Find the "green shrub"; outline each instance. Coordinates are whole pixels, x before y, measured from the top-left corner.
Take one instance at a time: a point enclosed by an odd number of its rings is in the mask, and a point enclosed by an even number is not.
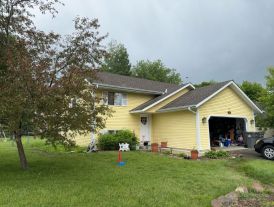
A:
[[[212,159],[224,158],[229,157],[229,153],[225,151],[210,151],[208,152],[207,152],[203,155],[206,157]]]
[[[166,155],[168,155],[173,154],[168,150],[161,152]]]
[[[230,156],[229,152],[225,151],[217,151],[217,157],[220,158],[226,158]]]
[[[184,153],[180,153],[178,154],[177,155],[177,156],[183,158],[188,156]]]
[[[216,151],[209,151],[205,153],[204,156],[211,159],[217,159],[217,156]]]
[[[136,149],[137,139],[133,132],[132,132],[128,130],[122,130],[120,131],[119,131],[115,134],[104,134],[99,136],[98,141],[98,145],[99,149],[104,150],[118,150],[119,148],[119,143],[128,143],[130,147],[131,150],[135,150]]]

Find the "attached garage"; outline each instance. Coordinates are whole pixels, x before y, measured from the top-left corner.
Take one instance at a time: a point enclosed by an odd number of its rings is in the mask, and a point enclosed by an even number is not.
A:
[[[243,136],[246,131],[246,126],[247,122],[246,118],[232,117],[221,117],[213,116],[209,118],[209,125],[210,145],[212,147],[218,147],[223,146],[224,142],[226,144],[230,144],[233,146],[243,146],[244,144]],[[229,143],[224,141],[229,140]]]
[[[234,82],[230,82],[215,93],[211,96],[203,103],[199,105],[199,114],[201,122],[200,129],[200,138],[202,150],[207,149],[211,149],[212,146],[216,146],[217,144],[216,140],[223,138],[233,140],[233,144],[237,145],[239,137],[245,132],[256,132],[255,121],[255,113],[261,113],[261,111],[241,90]]]
[[[244,132],[256,132],[255,121],[255,113],[263,113],[243,92],[232,80],[193,90],[178,98],[160,109],[159,112],[171,113],[172,111],[189,110],[195,118],[195,127],[191,129],[185,130],[187,131],[195,129],[195,147],[200,151],[206,151],[215,146],[220,146],[220,142],[221,138],[230,139],[234,145],[242,144],[239,138]],[[183,135],[177,135],[182,139],[177,141],[184,145],[185,139]],[[185,119],[183,116],[181,120]]]

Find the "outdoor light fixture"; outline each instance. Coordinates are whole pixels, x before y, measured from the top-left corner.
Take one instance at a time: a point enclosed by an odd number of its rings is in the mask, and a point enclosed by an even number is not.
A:
[[[206,117],[203,117],[202,119],[202,123],[206,123]]]
[[[250,119],[250,124],[253,125],[255,121],[252,119],[251,121]]]

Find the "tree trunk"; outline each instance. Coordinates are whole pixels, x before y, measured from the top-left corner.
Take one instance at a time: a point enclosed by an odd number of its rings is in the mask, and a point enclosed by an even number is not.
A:
[[[17,146],[19,156],[21,168],[25,170],[27,169],[28,165],[24,150],[22,142],[22,141],[21,137],[22,138],[20,133],[16,133],[15,136],[15,138]]]

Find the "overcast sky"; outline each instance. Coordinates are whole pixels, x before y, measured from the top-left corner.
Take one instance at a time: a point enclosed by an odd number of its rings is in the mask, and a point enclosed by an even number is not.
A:
[[[239,83],[246,80],[264,83],[264,77],[268,66],[274,65],[274,0],[112,0],[79,0],[75,1],[63,0],[65,6],[59,8],[59,15],[53,21],[47,16],[37,16],[36,21],[39,27],[46,30],[53,30],[63,34],[70,33],[73,28],[72,20],[76,15],[98,18],[101,25],[102,34],[109,33],[108,41],[113,39],[124,44],[128,51],[132,64],[139,60],[144,59],[154,60],[161,59],[166,66],[176,69],[181,74],[185,81],[196,83],[206,80],[214,80],[219,81],[232,79]]]

